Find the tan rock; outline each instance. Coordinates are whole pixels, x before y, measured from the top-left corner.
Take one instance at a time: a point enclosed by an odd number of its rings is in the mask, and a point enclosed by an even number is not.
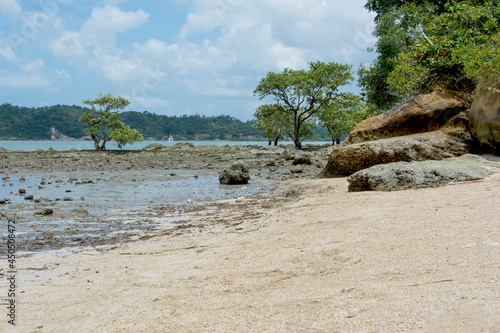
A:
[[[359,143],[386,138],[427,132],[437,130],[462,111],[466,109],[463,102],[454,97],[448,93],[440,91],[434,91],[432,93],[421,95],[398,106],[382,114],[365,120],[359,123],[344,141],[344,145]]]
[[[499,144],[500,142],[500,90],[486,87],[482,85],[479,85],[476,90],[476,96],[474,101],[471,106],[470,113],[470,129],[472,134],[482,143]]]
[[[459,136],[452,135],[442,131],[430,132],[399,137],[382,139],[373,141],[349,145],[343,145],[333,150],[326,166],[320,174],[320,177],[332,177],[347,176],[353,173],[370,167],[375,165],[396,162],[405,162],[431,160],[440,160],[451,157],[460,156],[470,152],[470,145],[471,141],[465,135]]]

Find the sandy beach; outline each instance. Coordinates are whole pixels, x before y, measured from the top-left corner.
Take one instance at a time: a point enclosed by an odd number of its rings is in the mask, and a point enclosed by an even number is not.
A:
[[[346,178],[301,180],[269,193],[266,197],[226,201],[210,210],[194,213],[188,226],[176,232],[148,239],[108,245],[74,254],[48,254],[17,259],[16,326],[14,330],[5,318],[0,325],[3,332],[385,332],[500,332],[500,209],[498,195],[500,172],[496,169],[486,180],[452,184],[443,187],[393,192],[348,192]]]

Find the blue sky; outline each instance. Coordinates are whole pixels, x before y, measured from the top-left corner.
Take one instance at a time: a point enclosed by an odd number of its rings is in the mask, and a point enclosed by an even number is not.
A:
[[[376,55],[366,50],[376,42],[371,33],[374,27],[373,15],[364,9],[365,0],[338,1],[334,0],[105,0],[36,0],[31,1],[11,0],[0,0],[0,104],[9,103],[22,106],[35,107],[58,104],[81,105],[83,100],[108,92],[128,98],[133,102],[126,110],[147,111],[170,116],[187,114],[214,115],[227,114],[243,120],[251,119],[256,107],[263,103],[252,93],[260,79],[270,71],[279,72],[286,67],[295,69],[308,68],[308,62],[319,60],[353,64],[356,70],[358,65],[371,63]],[[343,89],[359,92],[355,85]]]

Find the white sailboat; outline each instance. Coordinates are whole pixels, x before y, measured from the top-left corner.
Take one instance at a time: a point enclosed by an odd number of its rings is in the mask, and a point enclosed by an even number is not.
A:
[[[172,136],[170,133],[168,140],[168,142],[173,142],[174,141]]]

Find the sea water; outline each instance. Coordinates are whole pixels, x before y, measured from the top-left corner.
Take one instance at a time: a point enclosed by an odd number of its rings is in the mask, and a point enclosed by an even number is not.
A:
[[[47,150],[51,148],[58,151],[67,151],[72,149],[81,150],[93,150],[95,149],[93,141],[80,141],[76,140],[70,141],[35,141],[13,140],[0,141],[0,148],[11,150],[34,151],[38,149]],[[263,146],[269,143],[266,141],[188,141],[196,145],[212,145],[221,146],[228,145],[232,146],[237,145],[254,145]],[[144,141],[142,142],[136,142],[125,146],[124,149],[129,150],[138,150],[142,149],[148,145],[154,143],[160,144],[166,146],[172,146],[179,142],[187,142],[185,141],[170,142],[166,141]],[[118,150],[116,142],[112,141],[106,143],[106,148],[109,150]],[[328,144],[328,142],[320,141],[306,141],[302,144]],[[280,144],[294,144],[290,141],[281,141]]]
[[[218,172],[214,170],[127,170],[116,172],[92,172],[20,173],[0,179],[0,199],[8,198],[12,201],[0,207],[0,213],[10,216],[17,215],[17,233],[20,255],[32,255],[60,249],[75,252],[88,247],[130,240],[141,235],[162,233],[164,231],[189,222],[183,212],[207,208],[219,200],[263,195],[281,184],[268,179],[269,172],[263,171],[251,174],[250,184],[239,186],[219,185]],[[41,203],[36,204],[30,200],[25,200],[25,195],[18,193],[21,188],[26,190],[26,195],[33,195],[35,199],[42,199]],[[39,216],[34,213],[45,208],[53,209],[54,213],[48,216]],[[78,208],[85,209],[89,215],[75,216],[71,211]],[[2,242],[0,250],[5,250]],[[5,222],[0,218],[1,225]]]

